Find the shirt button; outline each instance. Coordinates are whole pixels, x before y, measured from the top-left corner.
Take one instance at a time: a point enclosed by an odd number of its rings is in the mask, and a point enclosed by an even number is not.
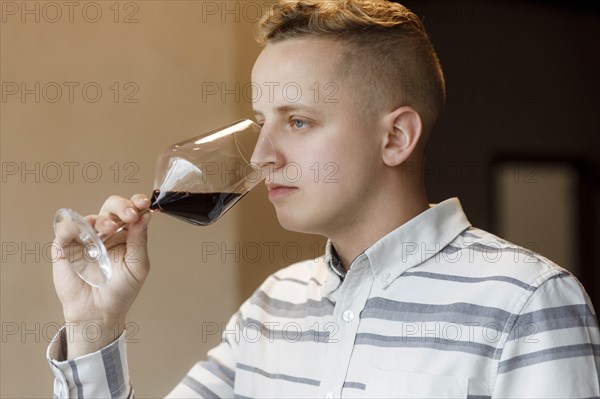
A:
[[[352,321],[354,318],[354,313],[350,310],[346,310],[343,314],[343,320],[348,323]]]
[[[389,272],[385,271],[387,272],[384,272],[381,276],[381,280],[385,282],[389,280],[390,276],[391,276]]]
[[[333,399],[334,397],[333,393],[329,392],[325,395],[325,398],[328,399]]]

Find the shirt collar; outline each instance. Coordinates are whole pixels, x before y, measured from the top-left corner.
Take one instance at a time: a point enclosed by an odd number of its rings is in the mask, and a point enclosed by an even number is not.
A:
[[[326,293],[330,293],[336,290],[339,285],[344,278],[346,273],[337,255],[330,239],[328,239],[326,244],[326,248],[325,252],[324,261],[327,268],[327,276],[324,287]]]
[[[431,205],[428,209],[381,238],[356,259],[361,259],[365,254],[368,259],[375,280],[379,282],[384,289],[407,270],[420,264],[433,257],[465,230],[471,226],[457,198],[451,198],[436,205]],[[339,285],[343,277],[340,273],[341,265],[336,255],[330,240],[328,240],[324,259],[329,272],[325,286],[326,292],[333,292]]]
[[[343,279],[346,274],[346,272],[332,244],[331,240],[327,240],[326,246],[326,250],[325,261],[328,267],[332,272],[338,276]]]

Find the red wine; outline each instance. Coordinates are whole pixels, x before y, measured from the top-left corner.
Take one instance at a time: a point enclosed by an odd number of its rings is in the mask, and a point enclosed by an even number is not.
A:
[[[205,226],[213,223],[234,204],[241,198],[242,194],[238,193],[198,193],[171,191],[165,191],[155,190],[152,195],[150,208],[183,220],[193,224]]]

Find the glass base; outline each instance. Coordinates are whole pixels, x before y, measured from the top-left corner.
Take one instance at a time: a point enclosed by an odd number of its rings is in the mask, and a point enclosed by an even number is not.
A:
[[[70,209],[62,208],[57,211],[54,221],[54,227],[55,235],[65,240],[62,245],[63,256],[71,265],[74,271],[88,284],[95,287],[102,287],[108,283],[112,274],[112,268],[106,248],[97,233],[87,221],[78,213]]]

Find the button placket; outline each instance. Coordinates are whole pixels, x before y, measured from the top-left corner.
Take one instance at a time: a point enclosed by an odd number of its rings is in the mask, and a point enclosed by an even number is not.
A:
[[[368,264],[369,260],[365,255],[357,259],[346,276],[343,282],[336,292],[337,298],[333,317],[339,325],[338,337],[339,341],[334,344],[327,346],[325,372],[321,382],[319,396],[323,398],[341,397],[344,382],[347,371],[350,366],[354,344],[359,325],[357,316],[364,307],[369,295],[373,282],[373,275]]]
[[[351,310],[345,310],[342,316],[343,320],[347,323],[350,323],[353,319],[354,321],[354,312]]]

